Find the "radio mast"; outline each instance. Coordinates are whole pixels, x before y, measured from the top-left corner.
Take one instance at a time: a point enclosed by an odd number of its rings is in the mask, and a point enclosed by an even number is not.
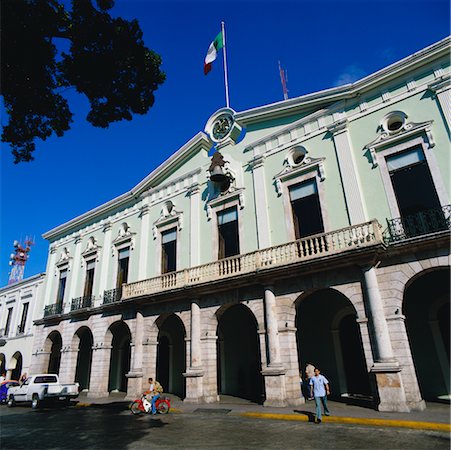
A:
[[[9,264],[12,268],[9,276],[8,285],[22,281],[24,276],[24,268],[25,264],[29,257],[28,254],[31,250],[31,246],[35,244],[32,239],[26,237],[25,241],[23,244],[15,240],[13,244],[14,248],[14,253],[11,253],[10,258]]]
[[[287,81],[288,83],[287,71],[282,69],[280,61],[278,62],[279,68],[279,72],[282,86],[283,90],[284,100],[287,100],[288,98],[288,94]]]

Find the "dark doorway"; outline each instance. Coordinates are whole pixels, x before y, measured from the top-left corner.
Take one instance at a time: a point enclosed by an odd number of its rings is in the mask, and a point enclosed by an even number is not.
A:
[[[185,380],[183,374],[186,370],[185,331],[183,324],[177,315],[172,314],[163,321],[159,328],[156,377],[166,392],[172,393],[182,398],[185,398]]]
[[[6,372],[6,368],[5,355],[2,353],[0,353],[0,375],[2,375]]]
[[[111,353],[109,377],[108,391],[123,392],[127,392],[127,380],[126,375],[130,369],[130,351],[131,335],[128,326],[123,322],[116,322],[109,328],[113,336]]]
[[[218,353],[217,357],[218,365],[218,386],[219,394],[234,396],[260,403],[264,401],[263,378],[261,374],[261,362],[256,320],[250,310],[240,303],[229,308],[219,317],[218,326]]]
[[[353,394],[371,395],[371,391],[365,359],[363,352],[363,346],[359,329],[354,313],[346,316],[340,321],[339,330],[341,349],[348,393]]]
[[[20,352],[16,352],[13,356],[13,360],[14,358],[16,362],[15,368],[12,370],[11,377],[12,380],[20,380],[20,379],[22,372],[22,368],[23,362],[22,355]]]
[[[50,355],[48,369],[48,373],[53,374],[59,374],[60,365],[61,357],[62,343],[62,339],[60,333],[56,331],[49,334],[48,340],[50,338],[51,344]]]
[[[449,401],[450,395],[450,362],[449,358],[450,336],[450,269],[437,269],[422,275],[413,282],[405,291],[403,311],[406,317],[406,326],[413,359],[423,399],[430,401]]]
[[[339,401],[342,397],[367,398],[370,394],[369,376],[367,371],[360,331],[356,319],[356,312],[350,300],[339,292],[332,289],[325,289],[314,292],[300,301],[297,306],[296,320],[299,369],[302,374],[308,361],[320,369],[322,374],[329,380],[331,387],[331,397]]]
[[[90,377],[91,371],[92,353],[93,339],[91,331],[86,327],[82,327],[76,333],[79,338],[79,342],[75,378],[75,382],[78,382],[80,391],[84,390],[89,388]]]

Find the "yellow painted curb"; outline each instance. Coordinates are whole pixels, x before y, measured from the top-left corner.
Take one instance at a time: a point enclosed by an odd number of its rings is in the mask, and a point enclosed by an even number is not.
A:
[[[340,417],[336,416],[333,417],[329,416],[327,417],[323,417],[322,421],[325,423],[344,423],[377,426],[397,427],[406,428],[438,431],[451,432],[451,425],[449,424],[426,422],[380,419]],[[280,414],[245,412],[240,414],[240,416],[246,417],[268,419],[309,422],[309,417],[305,415]]]

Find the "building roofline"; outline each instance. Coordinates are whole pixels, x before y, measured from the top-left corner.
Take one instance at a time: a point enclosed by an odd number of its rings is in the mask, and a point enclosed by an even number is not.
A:
[[[172,155],[162,163],[140,182],[129,191],[74,218],[42,234],[43,238],[49,240],[56,237],[71,228],[79,226],[85,222],[90,220],[99,214],[103,214],[125,204],[129,201],[137,198],[146,190],[153,187],[157,183],[171,170],[181,161],[185,160],[196,151],[203,147],[207,150],[211,147],[211,142],[205,133],[199,132]]]
[[[42,272],[24,279],[18,282],[11,284],[5,286],[0,288],[0,294],[6,291],[10,290],[23,286],[23,285],[34,281],[40,278],[44,278],[46,274],[45,272]]]
[[[355,82],[340,86],[323,90],[286,100],[239,112],[235,116],[239,123],[245,126],[263,120],[268,120],[296,113],[309,108],[316,107],[325,103],[332,103],[357,96],[364,92],[374,88],[378,85],[423,65],[432,60],[450,53],[449,46],[450,48],[451,36],[447,37],[396,62]]]

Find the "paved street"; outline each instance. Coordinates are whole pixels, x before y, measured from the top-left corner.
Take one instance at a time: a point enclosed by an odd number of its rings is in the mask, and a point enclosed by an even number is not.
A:
[[[297,422],[244,418],[232,413],[227,413],[227,409],[217,409],[213,412],[172,413],[165,416],[134,416],[121,404],[108,404],[81,408],[48,408],[32,411],[29,406],[20,406],[10,409],[6,407],[0,407],[1,440],[0,445],[1,450],[19,449],[129,449],[169,448],[182,449],[190,448],[203,449],[293,449],[298,448],[339,449],[346,448],[373,449],[377,448],[402,449],[450,449],[449,434],[443,432],[348,425],[333,423],[323,423],[319,425],[307,422]]]

